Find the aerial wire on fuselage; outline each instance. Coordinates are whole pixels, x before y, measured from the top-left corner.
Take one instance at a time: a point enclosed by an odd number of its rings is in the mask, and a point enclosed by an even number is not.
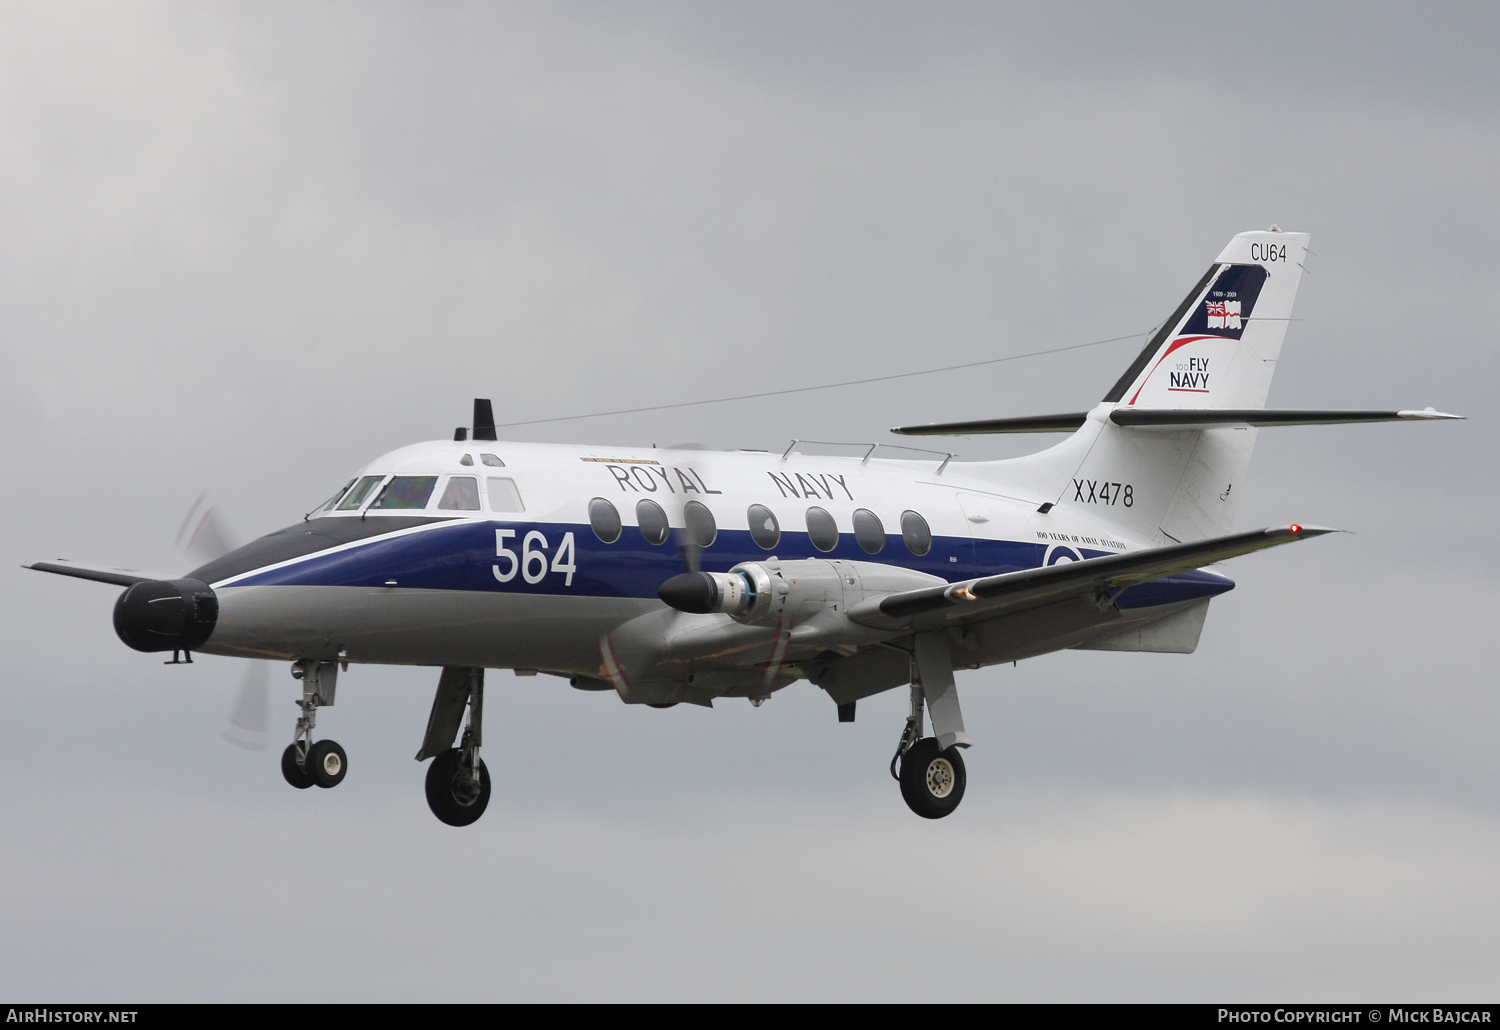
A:
[[[1147,331],[1061,347],[941,367],[834,383],[766,391],[756,393],[565,416],[559,416],[497,424],[496,429],[619,415],[641,413],[786,395],[868,384],[978,367],[1083,349],[1147,336],[1156,331],[1154,327]]]

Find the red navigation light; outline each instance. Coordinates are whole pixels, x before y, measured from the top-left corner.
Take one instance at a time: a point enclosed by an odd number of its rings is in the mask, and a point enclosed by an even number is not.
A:
[[[1290,532],[1294,534],[1300,533],[1301,527],[1295,523],[1290,526]]]

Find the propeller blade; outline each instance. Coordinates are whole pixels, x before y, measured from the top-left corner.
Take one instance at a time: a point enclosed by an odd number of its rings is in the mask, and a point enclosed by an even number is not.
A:
[[[790,629],[787,625],[785,619],[778,619],[776,640],[762,685],[769,692],[776,682],[790,646],[791,636]]]
[[[230,743],[247,750],[263,751],[267,749],[269,716],[269,663],[262,660],[250,660],[228,719],[229,724],[222,736]]]
[[[687,530],[682,530],[678,532],[679,542],[679,550],[682,556],[685,572],[696,572],[700,571],[701,549],[691,538]]]
[[[682,528],[676,531],[676,539],[686,572],[700,572],[702,550],[713,543],[717,535],[717,527],[711,510],[702,504],[708,493],[718,492],[709,490],[705,481],[706,463],[700,454],[682,459],[671,458],[672,464],[678,471],[677,475],[686,489],[672,501],[674,521],[678,521]],[[666,452],[701,451],[706,448],[703,444],[687,443],[665,448]]]
[[[240,546],[236,536],[231,530],[214,504],[204,492],[193,503],[183,521],[175,541],[177,548],[191,559],[202,565],[221,557]]]

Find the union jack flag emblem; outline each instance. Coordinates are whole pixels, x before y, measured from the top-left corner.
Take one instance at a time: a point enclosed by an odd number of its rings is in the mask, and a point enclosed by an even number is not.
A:
[[[1234,329],[1242,329],[1241,314],[1241,301],[1215,301],[1209,300],[1207,304],[1207,328]]]

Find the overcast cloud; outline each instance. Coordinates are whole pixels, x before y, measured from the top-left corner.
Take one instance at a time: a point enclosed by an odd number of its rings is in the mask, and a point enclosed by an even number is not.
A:
[[[1500,611],[1500,565],[1488,545],[1500,492],[1492,419],[1499,298],[1496,10],[1491,6],[826,4],[34,4],[0,3],[0,457],[10,489],[0,643],[0,995],[52,999],[1492,999],[1500,960],[1500,710],[1489,638]],[[1300,520],[1355,532],[1236,561],[1194,656],[1069,652],[959,678],[975,745],[965,806],[938,825],[910,816],[885,772],[906,704],[897,691],[864,702],[852,727],[807,683],[758,708],[639,710],[551,679],[492,674],[486,754],[497,787],[485,819],[458,833],[427,812],[415,761],[436,670],[353,667],[319,728],[349,749],[352,774],[337,791],[291,791],[268,753],[239,752],[218,737],[242,670],[226,658],[170,668],[121,646],[109,626],[114,590],[18,569],[42,557],[178,570],[172,539],[193,498],[208,490],[245,537],[290,524],[378,453],[464,424],[478,395],[507,423],[901,372],[1138,333],[1165,316],[1233,233],[1275,224],[1313,234],[1313,251],[1270,401],[1281,407],[1439,407],[1469,423],[1265,430],[1240,526]],[[791,436],[874,441],[897,423],[1080,410],[1097,401],[1140,346],[1130,340],[986,369],[684,410],[513,427],[511,439],[781,447]],[[276,670],[275,741],[292,735],[294,682]],[[1036,439],[958,441],[964,459],[1024,452]]]

